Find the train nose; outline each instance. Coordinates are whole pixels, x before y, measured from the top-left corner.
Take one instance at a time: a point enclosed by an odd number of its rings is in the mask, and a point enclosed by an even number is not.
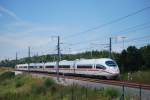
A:
[[[110,68],[111,73],[115,74],[119,74],[120,73],[118,67],[113,67],[115,68]]]

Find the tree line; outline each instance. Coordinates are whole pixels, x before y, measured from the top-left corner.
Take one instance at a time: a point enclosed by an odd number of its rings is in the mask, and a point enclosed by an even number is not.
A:
[[[122,72],[127,72],[132,71],[145,70],[150,69],[150,45],[148,45],[140,48],[139,49],[134,46],[130,46],[126,49],[124,50],[120,53],[112,52],[112,59],[114,59],[117,63],[119,65],[121,73]],[[39,56],[34,56],[29,58],[29,57],[22,58],[17,60],[9,60],[7,59],[0,61],[0,66],[5,67],[13,67],[17,64],[26,63],[31,63],[45,62],[56,61],[57,59],[57,54],[49,54],[45,55]],[[62,54],[61,56],[61,60],[72,60],[84,58],[86,59],[97,58],[108,58],[109,56],[109,52],[107,51],[99,51],[95,50],[97,51],[88,51],[80,53],[74,54]]]

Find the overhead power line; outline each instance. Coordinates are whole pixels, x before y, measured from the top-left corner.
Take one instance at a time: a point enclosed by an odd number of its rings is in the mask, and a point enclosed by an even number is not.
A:
[[[133,31],[142,30],[149,28],[150,28],[150,26],[146,26],[144,25],[149,25],[150,23],[149,22],[147,23],[139,24],[125,29],[121,30],[117,32],[113,32],[113,33],[118,33],[122,35],[123,34],[128,34],[129,33]],[[73,46],[81,44],[86,44],[93,41],[99,40],[99,36],[98,38],[96,38],[88,40],[79,41],[75,43],[72,43]],[[117,34],[117,35],[118,35],[119,34]],[[128,32],[128,33],[127,33],[127,32]]]
[[[128,32],[135,31],[147,28],[149,28],[150,26],[146,26],[146,25],[150,25],[150,21],[147,22],[142,24],[135,25],[131,27],[121,30],[117,32],[114,33],[125,34],[127,34],[123,32]]]
[[[66,37],[64,37],[65,39],[68,38],[73,38],[75,36],[80,36],[76,34],[80,34],[85,33],[98,29],[99,29],[111,24],[118,22],[127,18],[135,15],[148,9],[150,9],[150,6],[149,6],[147,7],[146,7],[137,11],[134,12],[122,17],[116,19],[109,22],[103,24],[96,27],[91,28],[81,32],[77,33],[75,33]]]
[[[137,40],[139,40],[143,39],[150,38],[150,35],[148,35],[146,36],[133,38],[123,42],[126,42],[124,43],[135,41],[141,42]],[[86,47],[81,47],[83,48],[75,49],[73,50],[78,51],[84,51],[82,50],[87,51],[86,49],[89,49],[89,46],[88,48]],[[120,42],[114,43],[113,41],[113,44],[117,44],[122,43],[122,41]],[[105,45],[103,44],[98,44],[101,45]],[[111,45],[107,46],[109,47]],[[108,44],[104,44],[107,45],[108,45]],[[135,46],[137,45],[136,43]]]
[[[136,41],[143,39],[150,38],[150,35],[148,35],[146,36],[134,38],[124,41],[124,42],[128,43],[126,42],[131,42]],[[118,44],[123,42],[116,42],[118,43],[112,43],[114,44]],[[140,42],[141,41],[139,41],[139,42]]]
[[[137,46],[146,45],[150,45],[150,43],[146,42],[147,43],[139,43],[134,46]]]

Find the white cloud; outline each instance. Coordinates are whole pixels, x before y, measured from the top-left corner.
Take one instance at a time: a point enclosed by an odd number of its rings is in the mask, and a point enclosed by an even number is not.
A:
[[[4,13],[5,13],[13,18],[18,21],[22,21],[21,20],[14,12],[9,10],[10,9],[7,9],[0,5],[0,11]]]
[[[24,48],[30,46],[34,47],[38,47],[47,45],[50,41],[48,38],[49,37],[42,37],[42,38],[38,36],[39,37],[32,37],[34,36],[28,37],[17,37],[19,38],[14,37],[2,36],[0,38],[0,44],[4,44],[14,46],[17,48]]]
[[[14,21],[6,25],[5,26],[5,32],[4,32],[0,30],[0,46],[4,46],[3,45],[7,46],[7,50],[6,48],[3,48],[3,52],[0,53],[0,59],[6,58],[8,57],[3,57],[1,56],[6,56],[8,52],[10,55],[8,56],[13,56],[9,53],[11,53],[14,51],[22,50],[22,52],[25,52],[27,47],[30,46],[31,46],[32,49],[34,49],[34,51],[40,52],[49,53],[55,50],[56,45],[56,41],[54,40],[51,41],[51,36],[62,35],[60,34],[63,34],[58,32],[71,33],[67,31],[69,30],[73,31],[73,29],[65,29],[67,28],[62,25],[63,26],[55,26],[43,25],[35,23],[25,21],[20,18],[12,11],[7,9],[0,5],[0,16],[3,14],[5,14],[15,19]],[[23,55],[22,53],[21,55]]]

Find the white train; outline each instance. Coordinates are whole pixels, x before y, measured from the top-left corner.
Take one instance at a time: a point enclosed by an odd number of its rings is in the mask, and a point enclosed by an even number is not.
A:
[[[18,70],[34,71],[47,72],[51,72],[55,73],[59,70],[59,73],[67,74],[82,75],[99,76],[106,77],[104,78],[110,79],[116,77],[118,77],[120,73],[117,63],[113,60],[108,58],[102,58],[100,59],[83,59],[71,61],[68,61],[64,60],[59,62],[59,68],[57,66],[57,63],[55,62],[37,63],[23,64],[19,64],[14,67]]]

